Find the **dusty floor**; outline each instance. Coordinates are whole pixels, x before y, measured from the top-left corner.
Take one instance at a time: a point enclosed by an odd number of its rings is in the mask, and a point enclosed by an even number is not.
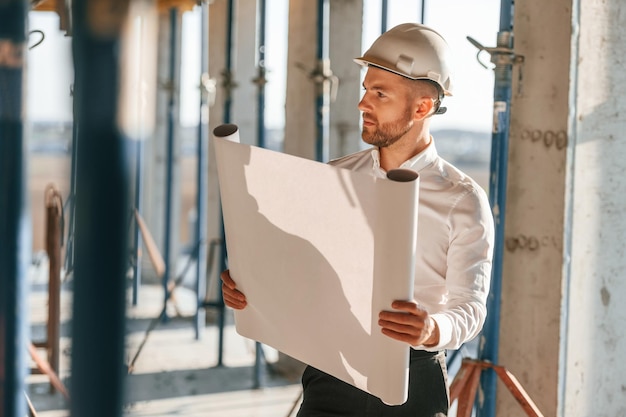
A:
[[[171,319],[164,323],[160,322],[150,334],[127,381],[127,404],[124,411],[124,416],[259,416],[290,416],[298,404],[300,393],[299,378],[295,375],[278,375],[274,370],[277,353],[270,348],[262,347],[268,363],[263,367],[261,387],[255,389],[254,365],[255,359],[255,343],[236,334],[229,315],[225,329],[223,366],[217,367],[218,345],[218,328],[212,322],[210,312],[200,340],[196,340],[193,320],[195,295],[190,289],[180,287],[175,290],[178,317],[172,308]],[[128,308],[127,331],[127,362],[134,357],[152,319],[158,316],[162,308],[162,289],[160,285],[142,285],[137,306]],[[44,375],[30,375],[27,379],[27,393],[39,417],[69,417],[69,404],[60,393],[50,394],[49,378]],[[41,266],[33,271],[30,298],[31,339],[36,341],[45,339],[45,323],[47,316],[47,275],[40,270],[46,267],[45,259]],[[70,350],[71,283],[65,283],[62,292],[61,349],[59,377],[68,387]],[[45,352],[41,349],[40,354],[45,357]]]

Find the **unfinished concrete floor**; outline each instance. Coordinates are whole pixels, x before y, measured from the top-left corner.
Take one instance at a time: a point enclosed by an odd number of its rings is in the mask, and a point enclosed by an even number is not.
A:
[[[254,388],[255,343],[240,336],[235,332],[232,320],[232,312],[227,311],[227,323],[224,334],[223,366],[217,367],[218,349],[218,328],[212,323],[210,310],[207,326],[203,328],[201,340],[196,340],[193,321],[195,293],[184,286],[175,289],[176,309],[167,309],[171,319],[164,323],[160,322],[150,334],[126,383],[127,403],[124,409],[124,416],[185,416],[192,417],[205,416],[287,417],[295,414],[299,404],[300,388],[299,375],[277,375],[273,366],[279,355],[269,347],[263,348],[268,364],[263,367],[261,388]],[[137,307],[128,307],[126,348],[128,364],[133,359],[152,319],[158,316],[163,306],[163,291],[161,285],[141,285]],[[28,375],[27,380],[27,393],[39,417],[69,417],[69,404],[59,392],[51,394],[49,381],[46,375]],[[31,340],[37,341],[45,339],[45,325],[47,317],[47,261],[31,270],[30,314]],[[69,386],[71,346],[70,334],[71,302],[71,280],[63,284],[62,290],[60,376],[65,385]],[[40,354],[45,357],[43,349]]]

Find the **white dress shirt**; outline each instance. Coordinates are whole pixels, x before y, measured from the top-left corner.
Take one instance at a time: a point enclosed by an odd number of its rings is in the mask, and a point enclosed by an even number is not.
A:
[[[400,168],[411,169],[419,173],[419,191],[417,253],[415,268],[414,297],[416,302],[430,314],[439,327],[439,343],[435,346],[417,348],[432,351],[447,349],[456,349],[479,334],[485,320],[487,295],[489,291],[494,234],[493,218],[487,197],[483,189],[472,179],[439,156],[432,139],[430,144],[424,151],[402,164]],[[380,166],[379,152],[377,148],[373,148],[330,161],[331,165],[371,174],[382,178],[386,177],[386,173]]]

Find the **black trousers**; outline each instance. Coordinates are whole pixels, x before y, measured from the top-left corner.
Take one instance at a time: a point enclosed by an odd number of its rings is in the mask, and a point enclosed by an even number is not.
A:
[[[411,355],[409,375],[409,390],[407,403],[396,406],[385,405],[380,399],[338,379],[310,366],[306,368],[302,377],[303,391],[303,401],[297,416],[303,417],[447,417],[449,405],[447,378],[447,372],[444,352],[432,352],[420,351],[411,349]]]

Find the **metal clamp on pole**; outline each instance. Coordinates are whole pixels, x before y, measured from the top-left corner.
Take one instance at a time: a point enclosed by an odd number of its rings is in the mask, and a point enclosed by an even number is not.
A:
[[[212,107],[215,103],[216,100],[217,82],[216,78],[212,78],[208,72],[204,72],[201,76],[201,83],[200,85],[201,89],[201,93],[204,97],[203,102],[207,103],[208,107]]]
[[[490,55],[490,60],[495,66],[494,70],[497,76],[503,77],[503,72],[509,72],[509,68],[515,64],[523,64],[525,59],[523,55],[519,55],[515,53],[512,46],[513,42],[513,33],[509,31],[498,32],[497,43],[497,47],[486,47],[481,44],[470,36],[466,37],[468,41],[478,49],[476,57],[477,60],[480,65],[489,70],[489,67],[480,59],[480,54],[484,51]],[[521,65],[518,78],[518,92],[521,90],[522,72]]]
[[[296,67],[306,72],[311,80],[315,83],[318,88],[317,92],[324,92],[324,88],[327,84],[329,87],[330,102],[334,102],[336,98],[339,85],[339,78],[334,75],[330,67],[330,61],[328,58],[319,60],[315,69],[311,70],[301,63],[295,63]]]
[[[470,36],[466,37],[468,41],[474,45],[479,50],[477,54],[477,60],[484,68],[488,69],[488,66],[481,61],[480,57],[480,53],[484,51],[488,53],[491,57],[491,62],[497,66],[502,65],[510,65],[522,63],[524,62],[524,56],[515,54],[511,46],[512,42],[512,32],[501,32],[498,34],[497,47],[486,47],[481,44]]]

